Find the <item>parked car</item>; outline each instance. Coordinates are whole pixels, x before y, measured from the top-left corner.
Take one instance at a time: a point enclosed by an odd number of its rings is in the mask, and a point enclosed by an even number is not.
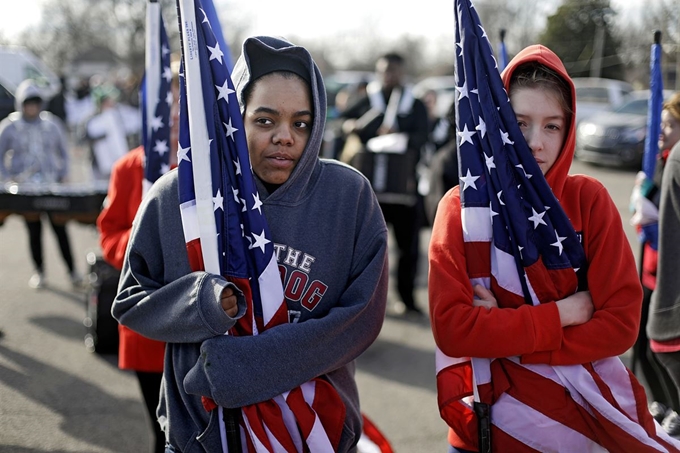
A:
[[[329,120],[337,117],[342,109],[348,105],[336,106],[337,97],[339,93],[343,92],[345,96],[341,102],[351,104],[361,89],[365,88],[366,84],[374,80],[375,76],[373,72],[365,71],[337,71],[323,78],[327,95],[327,107],[328,105],[327,116]]]
[[[327,97],[327,111],[326,126],[320,156],[327,158],[338,158],[344,144],[344,135],[342,131],[342,124],[344,120],[340,115],[346,109],[363,97],[367,84],[375,79],[375,73],[368,71],[337,71],[324,77],[324,81]]]
[[[436,107],[437,115],[444,118],[448,113],[450,106],[455,102],[455,77],[451,75],[452,76],[434,76],[425,78],[416,83],[413,87],[413,93],[415,97],[422,99],[425,94],[430,90],[436,91],[437,99],[437,105]]]
[[[0,46],[0,83],[8,90],[13,93],[21,82],[26,79],[32,79],[40,88],[45,99],[47,100],[53,97],[60,89],[61,83],[57,75],[53,72],[35,55],[27,49],[19,46]]]
[[[26,48],[18,46],[8,46],[0,45],[0,121],[15,110],[15,102],[14,93],[19,84],[26,79],[32,79],[40,88],[44,99],[49,100],[58,92],[61,85],[59,78],[36,56]]]
[[[577,126],[575,155],[577,159],[587,162],[622,167],[633,168],[637,169],[641,168],[647,125],[647,118],[649,90],[640,90],[629,93],[628,100],[616,108],[598,113],[581,121]],[[664,100],[674,92],[671,90],[664,90]]]
[[[6,88],[1,82],[0,85],[0,121],[6,117],[15,110],[15,98],[11,91]]]
[[[572,79],[575,85],[576,97],[576,124],[578,125],[580,121],[591,116],[596,113],[608,110],[619,105],[624,102],[633,89],[632,85],[626,82],[614,79],[587,77],[578,77]]]

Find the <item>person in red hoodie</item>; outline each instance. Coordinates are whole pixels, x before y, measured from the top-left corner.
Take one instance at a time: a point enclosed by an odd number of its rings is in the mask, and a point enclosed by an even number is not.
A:
[[[465,206],[461,206],[461,185],[449,191],[439,203],[430,241],[429,299],[433,333],[439,351],[452,361],[438,375],[440,410],[449,427],[449,443],[453,452],[480,451],[480,431],[493,439],[487,451],[502,452],[569,451],[679,451],[677,444],[658,427],[647,410],[643,388],[617,358],[634,344],[640,320],[642,292],[633,255],[616,206],[600,181],[584,175],[569,175],[575,144],[575,89],[560,58],[544,46],[534,45],[521,50],[501,75],[521,131],[539,167],[580,240],[587,264],[563,281],[553,282],[557,290],[551,300],[549,287],[535,287],[535,304],[528,304],[506,285],[505,277],[494,264],[501,252],[465,238],[479,232],[463,230]],[[478,417],[471,399],[490,404],[490,419]],[[478,373],[477,363],[487,364],[486,374]],[[477,422],[489,420],[488,430]],[[533,218],[537,227],[542,221],[537,214]]]
[[[143,188],[145,155],[143,146],[139,146],[118,160],[113,166],[105,205],[97,220],[97,226],[100,234],[99,239],[104,260],[121,271],[134,218],[141,203],[144,192]],[[156,411],[159,401],[159,395],[164,364],[165,343],[147,338],[124,326],[119,324],[119,369],[135,371],[149,416],[152,422],[154,433],[154,453],[165,452],[165,436],[156,420]],[[170,150],[169,155],[171,168],[177,167],[177,155],[179,116],[179,80],[178,63],[171,65],[173,74],[171,88],[174,101],[171,108]]]

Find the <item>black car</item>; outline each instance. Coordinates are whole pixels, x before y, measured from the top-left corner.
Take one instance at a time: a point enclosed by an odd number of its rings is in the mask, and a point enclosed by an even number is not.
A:
[[[13,94],[8,90],[0,83],[0,120],[4,119],[7,116],[12,112],[15,111],[15,99]]]
[[[575,155],[577,159],[587,162],[636,169],[641,169],[642,160],[647,129],[647,115],[649,94],[648,90],[632,92],[627,101],[612,110],[597,113],[581,121],[577,126]],[[673,92],[665,89],[664,94],[665,99]]]

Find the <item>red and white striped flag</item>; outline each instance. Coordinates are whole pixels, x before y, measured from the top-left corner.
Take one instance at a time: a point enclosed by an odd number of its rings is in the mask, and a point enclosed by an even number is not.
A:
[[[193,270],[202,270],[223,276],[238,286],[244,294],[248,305],[246,313],[229,333],[233,335],[255,335],[273,326],[288,322],[288,314],[271,238],[250,164],[241,113],[223,51],[213,32],[220,24],[211,22],[202,8],[200,0],[178,0],[182,40],[182,82],[180,86],[180,125],[178,158],[181,213],[189,260]],[[241,408],[239,441],[243,452],[334,452],[338,447],[345,418],[345,407],[336,390],[325,380],[317,378],[271,400]],[[220,423],[223,439],[223,451],[227,452],[232,439],[227,441],[225,423]],[[203,399],[207,410],[223,410],[208,398]]]
[[[576,291],[578,284],[577,271],[586,266],[585,254],[571,223],[545,180],[522,135],[492,54],[492,47],[469,0],[456,0],[457,87],[456,112],[461,183],[460,190],[462,228],[468,275],[473,286],[477,284],[493,290],[500,307],[520,307],[525,304],[539,305],[542,300],[558,300]],[[473,401],[489,404],[493,451],[541,452],[679,452],[680,443],[666,434],[648,413],[644,390],[617,356],[578,365],[560,366],[521,363],[519,357],[489,358],[453,358],[438,350],[436,358],[439,408],[443,419],[460,432],[476,432],[477,419],[473,411]]]

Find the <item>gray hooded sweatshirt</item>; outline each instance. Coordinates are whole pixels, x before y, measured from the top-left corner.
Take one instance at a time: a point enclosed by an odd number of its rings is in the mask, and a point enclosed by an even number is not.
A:
[[[43,98],[40,89],[32,80],[26,80],[19,85],[15,94],[15,106],[17,111],[12,113],[0,123],[0,179],[5,180],[9,179],[19,182],[26,182],[42,184],[60,182],[67,176],[69,167],[69,159],[66,136],[63,124],[57,117],[43,110],[38,117],[29,121],[22,116],[22,104],[26,99],[35,98]],[[10,159],[6,158],[7,154],[11,155]]]
[[[670,341],[680,338],[680,288],[678,252],[680,251],[680,141],[672,148],[665,165],[662,182],[659,211],[659,230],[657,284],[653,292],[649,309],[649,317],[646,328],[649,338],[658,341]]]
[[[232,74],[239,100],[253,73],[262,75],[264,66],[276,66],[287,59],[306,71],[312,93],[314,114],[310,137],[300,160],[288,180],[269,195],[259,180],[258,187],[275,247],[291,323],[271,328],[256,336],[227,336],[223,334],[237,322],[222,311],[218,297],[228,283],[220,276],[190,270],[180,216],[176,169],[161,177],[145,197],[134,222],[112,315],[123,324],[147,337],[167,342],[163,386],[158,415],[170,444],[180,452],[221,452],[220,433],[214,410],[210,414],[202,407],[201,396],[208,396],[222,407],[235,408],[267,400],[321,375],[336,388],[346,407],[346,418],[338,452],[354,452],[362,430],[354,360],[376,340],[384,319],[388,283],[387,230],[379,205],[368,180],[352,168],[338,162],[319,159],[326,114],[325,90],[320,72],[307,51],[275,37],[248,38]],[[243,314],[245,305],[241,297],[237,318]]]

